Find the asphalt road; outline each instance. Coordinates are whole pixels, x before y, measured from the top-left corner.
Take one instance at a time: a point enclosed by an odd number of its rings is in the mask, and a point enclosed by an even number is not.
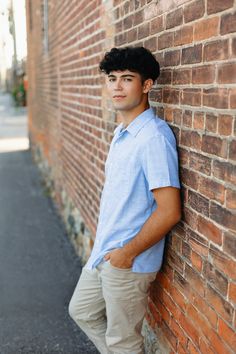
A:
[[[0,94],[0,354],[44,354],[62,353],[69,354],[94,354],[98,353],[92,344],[73,322],[68,315],[68,304],[81,271],[81,265],[68,239],[62,222],[51,201],[44,192],[43,186],[38,169],[32,162],[30,150],[28,150],[26,109],[22,108],[17,109],[12,107],[10,97],[5,94]]]

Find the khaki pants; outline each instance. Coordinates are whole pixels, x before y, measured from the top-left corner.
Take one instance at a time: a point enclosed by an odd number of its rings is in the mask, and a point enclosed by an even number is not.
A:
[[[84,268],[69,305],[69,311],[70,315],[78,325],[87,335],[99,350],[101,354],[143,354],[143,338],[141,334],[142,323],[146,311],[148,290],[151,282],[155,279],[156,273],[134,273],[129,269],[121,269],[113,267],[109,262],[104,262],[94,269],[90,270]]]

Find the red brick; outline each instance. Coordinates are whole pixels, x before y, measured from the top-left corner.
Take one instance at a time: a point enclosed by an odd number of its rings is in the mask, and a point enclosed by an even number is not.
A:
[[[180,91],[177,89],[168,88],[164,88],[163,93],[163,102],[166,103],[177,104],[179,103]]]
[[[175,351],[176,351],[177,345],[177,338],[173,332],[171,330],[167,324],[163,321],[161,325],[161,328],[165,336],[165,337],[169,342],[171,346],[174,350]]]
[[[142,39],[147,37],[149,36],[150,28],[149,23],[145,23],[141,24],[138,28],[138,39]]]
[[[201,90],[199,89],[193,89],[189,88],[191,89],[183,89],[181,97],[181,104],[185,105],[196,106],[200,106],[201,104]]]
[[[195,210],[205,215],[209,215],[209,203],[208,199],[199,194],[196,193],[192,191],[189,191],[188,196],[188,201],[190,206]]]
[[[156,18],[151,21],[151,34],[155,34],[164,30],[163,17],[164,16],[161,16]]]
[[[207,3],[207,13],[210,14],[216,13],[227,9],[233,6],[234,0],[223,0],[225,1],[217,0],[208,0]]]
[[[204,128],[204,113],[202,112],[195,112],[194,114],[194,118],[193,125],[194,129],[198,129],[203,130]]]
[[[199,348],[201,353],[215,354],[215,351],[209,343],[204,337],[201,337],[200,339]]]
[[[130,30],[127,32],[127,39],[128,43],[133,42],[137,40],[137,28],[134,28]]]
[[[189,295],[189,299],[191,299],[191,302],[196,309],[205,316],[205,317],[208,321],[211,328],[216,329],[217,327],[218,321],[218,317],[214,309],[214,308],[211,307],[211,303],[206,302],[206,298],[201,296],[192,289],[191,293]]]
[[[168,33],[161,34],[158,38],[158,49],[161,50],[167,48],[169,48],[173,46],[174,35],[173,32],[166,32]]]
[[[183,85],[190,84],[191,80],[191,70],[189,69],[177,69],[173,71],[173,85]]]
[[[233,160],[236,160],[236,140],[232,140],[231,142],[230,140],[229,147],[229,158]]]
[[[220,29],[220,34],[223,35],[229,33],[231,33],[236,32],[236,13],[232,14],[230,13],[225,15],[224,14],[221,18]]]
[[[204,45],[203,52],[203,57],[204,61],[223,60],[227,59],[229,56],[229,43],[228,39],[223,39],[225,40],[219,40],[211,42],[209,42]]]
[[[231,302],[235,305],[236,303],[236,283],[230,283],[229,286],[229,290],[228,297]]]
[[[202,259],[202,257],[195,252],[193,250],[191,253],[191,261],[193,268],[194,268],[200,273],[201,273],[203,264]]]
[[[210,158],[198,153],[193,152],[192,151],[190,155],[189,164],[190,168],[202,173],[206,175],[210,175],[211,173],[211,160]]]
[[[196,45],[192,46],[194,47],[189,47],[182,49],[182,55],[181,64],[189,64],[198,63],[202,61],[202,45],[200,44]]]
[[[201,216],[199,216],[198,221],[197,230],[205,237],[209,239],[209,241],[211,241],[219,245],[222,245],[222,233],[220,229],[209,220]]]
[[[158,84],[165,85],[171,84],[172,76],[172,71],[167,69],[168,70],[163,70],[165,69],[161,70],[160,75],[157,80]]]
[[[226,198],[226,207],[230,209],[234,209],[235,211],[236,207],[236,191],[231,189],[227,189]]]
[[[183,330],[179,325],[174,318],[171,318],[170,325],[170,327],[172,331],[178,339],[179,343],[180,342],[185,348],[187,344],[187,339],[186,335]],[[179,351],[178,352],[179,354]]]
[[[193,250],[200,255],[204,257],[207,257],[209,247],[208,242],[206,239],[195,232],[191,230],[188,230],[189,243]]]
[[[236,63],[226,63],[228,64],[223,64],[218,67],[218,82],[221,84],[225,84],[230,83],[228,84],[235,83],[236,81]]]
[[[204,66],[194,67],[192,70],[192,80],[193,84],[206,84],[213,83],[215,79],[215,66],[205,65]]]
[[[186,44],[192,43],[193,39],[193,27],[191,26],[184,26],[174,32],[174,46],[178,46]]]
[[[199,185],[199,189],[200,193],[212,200],[214,200],[219,202],[222,204],[224,204],[225,194],[225,187],[217,182],[209,178],[206,178],[202,176],[200,176]]]
[[[173,51],[169,51],[165,52],[164,56],[164,60],[165,66],[176,66],[180,64],[180,51],[178,50],[171,50]]]
[[[193,111],[187,110],[183,112],[182,123],[183,121],[183,126],[190,127],[191,129],[192,125],[192,112]]]
[[[205,127],[207,131],[211,132],[216,133],[217,129],[217,116],[216,116],[213,114],[206,114]]]
[[[213,202],[212,201],[210,208],[210,215],[212,219],[223,226],[233,230],[236,230],[235,215],[230,211]]]
[[[141,11],[135,12],[134,15],[134,26],[140,25],[143,21],[144,17],[144,14],[142,10]]]
[[[236,279],[236,262],[230,258],[224,253],[217,248],[212,245],[210,247],[209,254],[209,258],[211,261],[211,263],[215,265],[222,273],[231,278]]]
[[[180,317],[179,325],[180,323],[180,325],[187,335],[189,337],[193,340],[194,343],[198,344],[200,334],[199,336],[199,334],[198,330],[193,322],[191,322],[189,318],[182,314]]]
[[[215,136],[207,135],[203,135],[202,140],[202,151],[206,152],[206,153],[221,157],[226,157],[227,155],[227,141],[222,139]]]
[[[203,0],[198,0],[193,2],[192,2],[184,7],[184,19],[185,23],[188,22],[201,18],[204,15],[205,11],[205,5]]]
[[[224,233],[223,244],[223,249],[225,253],[232,257],[236,258],[236,233],[230,232],[226,232]]]
[[[230,98],[230,107],[231,109],[235,109],[236,107],[236,89],[231,89],[229,90]]]
[[[211,88],[209,89],[204,89],[203,92],[203,105],[205,106],[217,108],[227,109],[228,107],[228,90],[223,88],[218,88],[220,89],[215,88]]]
[[[233,317],[233,307],[220,295],[215,291],[212,287],[208,286],[206,292],[206,300],[210,303],[217,313],[219,313],[228,323],[232,323]]]
[[[184,9],[180,8],[167,14],[166,19],[166,29],[168,29],[181,25],[183,22],[183,10]]]
[[[220,135],[224,135],[226,136],[231,135],[232,131],[233,121],[233,117],[229,115],[220,114],[218,118],[218,132]]]
[[[195,149],[199,149],[201,146],[201,137],[199,133],[198,135],[198,132],[190,130],[181,130],[181,137],[180,142],[181,140],[181,145],[192,147],[192,145]]]
[[[194,41],[198,41],[203,40],[214,37],[215,36],[218,34],[219,18],[220,17],[212,17],[214,18],[205,19],[195,23],[194,26]]]
[[[213,164],[213,170],[212,168],[213,174],[214,176],[222,181],[228,182],[229,183],[236,184],[236,166],[233,165],[228,162],[221,161],[215,160]]]
[[[219,327],[218,329],[219,335],[224,341],[226,343],[230,346],[233,351],[235,350],[236,346],[236,339],[235,330],[234,330],[230,327],[222,320],[219,317]]]
[[[207,282],[222,295],[225,297],[227,296],[228,285],[228,281],[226,277],[211,264],[209,262],[205,261],[204,264],[203,275]]]

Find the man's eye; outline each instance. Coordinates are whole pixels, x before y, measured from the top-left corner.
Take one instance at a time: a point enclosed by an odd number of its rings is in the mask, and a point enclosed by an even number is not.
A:
[[[109,78],[109,82],[114,82],[116,80],[113,78]]]
[[[133,80],[129,78],[125,78],[124,81],[128,81],[131,82]]]

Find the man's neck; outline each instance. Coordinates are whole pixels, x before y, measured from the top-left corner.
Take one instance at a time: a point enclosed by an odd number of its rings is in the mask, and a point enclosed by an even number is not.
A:
[[[119,111],[120,116],[121,118],[121,122],[122,122],[124,127],[126,128],[134,119],[146,110],[150,108],[150,106],[148,102],[145,107],[140,108],[139,106],[138,109],[130,111]]]

